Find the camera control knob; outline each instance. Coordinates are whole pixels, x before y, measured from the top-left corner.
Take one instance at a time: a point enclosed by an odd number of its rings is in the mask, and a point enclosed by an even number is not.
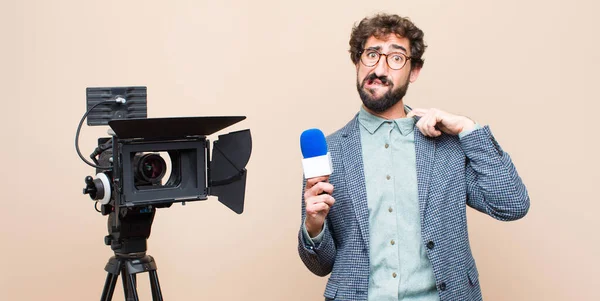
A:
[[[105,173],[98,173],[95,178],[88,176],[85,179],[86,186],[83,190],[83,194],[89,194],[91,199],[98,201],[102,204],[105,205],[109,203],[111,198],[111,186],[110,181],[108,177]]]
[[[94,200],[97,192],[97,189],[94,183],[94,179],[90,176],[87,176],[85,179],[86,186],[83,190],[83,194],[90,194],[90,197]]]
[[[110,235],[106,235],[104,238],[104,243],[107,245],[111,245],[112,241],[112,237]]]

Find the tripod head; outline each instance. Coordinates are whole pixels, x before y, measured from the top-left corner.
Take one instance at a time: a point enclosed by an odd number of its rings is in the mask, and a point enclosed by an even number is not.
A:
[[[151,226],[157,209],[153,207],[147,208],[136,208],[121,210],[121,212],[112,212],[108,214],[108,218],[107,225],[109,234],[105,236],[105,244],[110,245],[115,255],[130,256],[137,254],[143,256],[147,249],[147,240],[151,233]]]

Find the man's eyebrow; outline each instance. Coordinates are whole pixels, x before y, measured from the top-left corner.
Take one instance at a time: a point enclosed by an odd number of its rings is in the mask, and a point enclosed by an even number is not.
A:
[[[408,53],[407,49],[400,45],[395,44],[391,44],[390,47],[391,48],[398,49],[404,51],[404,53]]]
[[[372,46],[365,49],[366,50],[372,50],[381,51],[382,47],[380,46]]]
[[[396,50],[401,50],[406,54],[408,53],[407,49],[403,46],[396,44],[390,44],[390,48]],[[378,45],[379,46],[373,46],[365,48],[365,50],[375,50],[381,53],[382,47]]]

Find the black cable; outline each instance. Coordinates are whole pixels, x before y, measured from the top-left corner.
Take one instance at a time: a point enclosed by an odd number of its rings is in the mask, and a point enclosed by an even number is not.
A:
[[[86,160],[81,153],[78,144],[80,130],[85,119],[92,110],[101,104],[114,103],[117,101],[113,100],[105,100],[94,105],[85,113],[80,121],[76,132],[75,143],[76,150],[78,155],[84,162],[92,167],[99,169],[110,169],[113,167],[111,166],[100,166],[92,163]]]
[[[102,144],[97,147],[96,148],[92,154],[90,154],[90,157],[94,162],[97,166],[99,164],[98,159],[97,161],[96,156],[98,156],[102,154],[105,151],[111,148],[112,148],[112,142],[113,141],[109,140]]]

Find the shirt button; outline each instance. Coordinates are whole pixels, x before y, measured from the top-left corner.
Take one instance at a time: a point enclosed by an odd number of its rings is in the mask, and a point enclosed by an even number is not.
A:
[[[390,241],[391,245],[395,245],[395,242],[396,241],[392,240]]]
[[[393,278],[396,278],[397,276],[397,274],[395,272],[392,274]]]
[[[390,213],[393,212],[393,208],[391,207],[390,206],[388,210]]]
[[[386,143],[385,146],[386,149],[389,148],[389,144]]]
[[[429,241],[426,246],[427,246],[427,248],[431,250],[432,249],[433,249],[435,245],[433,241]]]
[[[446,289],[446,284],[447,283],[443,282],[439,285],[439,289],[442,291],[445,291]]]
[[[389,175],[387,175],[386,178],[388,180],[390,180],[391,176]]]

